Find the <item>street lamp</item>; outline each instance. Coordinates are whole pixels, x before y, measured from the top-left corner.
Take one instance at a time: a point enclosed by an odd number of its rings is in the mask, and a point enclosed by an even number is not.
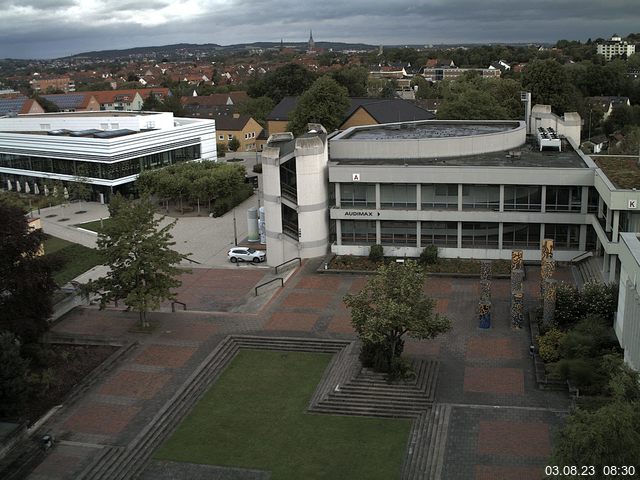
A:
[[[233,220],[234,238],[234,245],[236,246],[238,245],[237,234],[236,218],[235,207],[233,209]]]

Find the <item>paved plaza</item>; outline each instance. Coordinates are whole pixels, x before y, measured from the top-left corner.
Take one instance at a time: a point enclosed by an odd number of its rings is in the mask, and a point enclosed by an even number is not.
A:
[[[308,261],[292,272],[285,286],[259,295],[261,302],[253,303],[255,285],[263,281],[268,271],[247,268],[194,269],[193,278],[186,277],[179,295],[189,306],[189,310],[172,312],[167,307],[148,316],[157,327],[153,334],[131,333],[137,321],[137,314],[114,308],[101,311],[94,307],[81,307],[68,314],[53,327],[54,334],[97,337],[136,344],[115,368],[98,381],[77,401],[63,408],[49,426],[60,442],[30,476],[32,480],[52,480],[73,479],[106,447],[124,447],[131,442],[218,344],[229,334],[243,334],[344,339],[355,339],[343,298],[346,293],[359,291],[367,280],[366,276],[347,274],[317,274],[321,259]],[[509,279],[495,279],[492,286],[493,322],[489,330],[480,330],[474,314],[479,292],[477,279],[432,277],[425,283],[425,292],[436,300],[437,310],[451,317],[453,330],[432,341],[407,340],[405,352],[410,357],[439,360],[441,368],[434,402],[449,405],[452,413],[448,426],[442,478],[447,480],[488,479],[539,479],[551,450],[553,435],[567,414],[568,402],[565,394],[539,390],[536,386],[532,362],[527,351],[530,343],[528,329],[511,330],[508,318]],[[530,305],[534,304],[540,270],[528,267],[526,285]],[[570,279],[569,270],[559,269],[557,278]],[[147,476],[159,466],[153,462]]]

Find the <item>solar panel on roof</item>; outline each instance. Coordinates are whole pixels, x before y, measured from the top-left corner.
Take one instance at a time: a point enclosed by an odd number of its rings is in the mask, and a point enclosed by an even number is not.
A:
[[[83,102],[84,98],[84,94],[67,94],[63,95],[45,95],[42,97],[55,104],[60,108],[64,109],[71,108],[76,108],[81,106]]]
[[[14,99],[0,99],[0,114],[8,114],[14,112],[19,112],[22,108],[27,98],[18,98]]]

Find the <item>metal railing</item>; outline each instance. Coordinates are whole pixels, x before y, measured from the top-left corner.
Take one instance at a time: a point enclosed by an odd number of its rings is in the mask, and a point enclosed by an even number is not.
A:
[[[591,251],[586,251],[572,258],[569,263],[574,264],[579,262],[585,259],[593,256],[593,252]]]
[[[178,301],[172,301],[171,305],[172,311],[172,312],[176,312],[175,305],[178,304],[182,306],[184,311],[186,311],[187,310],[186,303],[185,303]]]
[[[283,266],[295,261],[298,261],[298,264],[301,265],[301,258],[299,257],[295,257],[280,264],[275,267],[275,274],[278,274],[278,269]]]
[[[276,281],[280,281],[281,283],[280,287],[282,288],[284,285],[284,279],[280,277],[278,277],[271,280],[261,284],[255,287],[254,292],[255,290],[255,296],[258,296],[258,290],[259,288],[267,285],[272,283]]]

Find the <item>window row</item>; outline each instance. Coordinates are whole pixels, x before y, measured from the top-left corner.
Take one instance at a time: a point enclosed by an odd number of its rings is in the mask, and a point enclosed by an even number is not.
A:
[[[504,185],[504,211],[542,211],[542,186]],[[458,210],[459,194],[458,184],[428,184],[420,185],[421,209]],[[500,210],[500,185],[462,185],[462,197],[461,202],[463,210]],[[389,209],[417,209],[417,191],[416,184],[380,184],[380,208]],[[581,210],[582,186],[546,186],[545,211],[564,211],[577,212]],[[340,184],[340,203],[342,208],[356,207],[363,208],[376,208],[376,185],[371,183]],[[590,187],[588,202],[588,210],[592,213],[597,211],[598,195],[594,188]]]
[[[489,222],[461,222],[461,248],[498,248],[500,237],[499,223]],[[502,230],[502,248],[513,248],[539,249],[541,240],[541,224],[504,223]],[[422,221],[420,227],[420,242],[422,246],[433,244],[438,246],[458,248],[458,222],[434,222]],[[416,223],[411,221],[380,221],[380,244],[387,246],[416,246],[418,233]],[[378,243],[376,239],[376,221],[341,220],[341,239],[343,245],[372,245]],[[580,225],[545,224],[544,237],[553,239],[557,248],[578,249]]]
[[[139,157],[113,163],[106,163],[79,161],[74,160],[6,154],[0,154],[0,166],[2,167],[35,171],[40,172],[55,173],[90,178],[115,179],[137,174],[144,170],[159,168],[181,162],[200,158],[200,145],[196,145]]]

